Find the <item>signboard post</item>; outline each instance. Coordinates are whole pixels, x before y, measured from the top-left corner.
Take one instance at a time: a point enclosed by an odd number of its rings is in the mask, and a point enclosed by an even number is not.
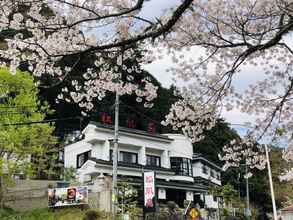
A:
[[[146,213],[147,212],[155,212],[156,210],[156,195],[155,176],[155,172],[153,171],[148,171],[150,172],[145,172],[143,173],[144,189],[144,208],[143,206],[144,218]]]

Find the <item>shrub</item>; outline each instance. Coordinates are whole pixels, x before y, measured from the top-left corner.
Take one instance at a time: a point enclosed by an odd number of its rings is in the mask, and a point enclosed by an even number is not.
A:
[[[174,212],[177,208],[178,207],[176,203],[173,201],[168,201],[167,204],[167,206],[169,210],[169,212]]]
[[[83,218],[83,220],[98,220],[98,218],[102,217],[100,213],[94,210],[88,210],[85,214]]]

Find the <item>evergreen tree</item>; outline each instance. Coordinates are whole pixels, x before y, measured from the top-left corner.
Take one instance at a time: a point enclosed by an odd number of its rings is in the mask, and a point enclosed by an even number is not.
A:
[[[49,163],[52,161],[52,155],[57,155],[54,149],[57,139],[52,134],[54,130],[54,126],[47,123],[41,123],[44,119],[46,114],[50,112],[48,104],[44,102],[42,104],[38,99],[38,91],[30,74],[26,72],[17,71],[15,75],[11,74],[6,68],[1,68],[0,71],[0,156],[0,196],[1,204],[3,204],[3,197],[6,187],[12,182],[15,175],[24,175],[28,177],[36,177],[45,174],[52,173],[52,168]]]
[[[212,161],[221,165],[219,162],[218,154],[222,152],[222,148],[231,141],[231,140],[240,138],[236,131],[229,126],[227,122],[226,122],[222,119],[218,119],[216,125],[210,130],[204,132],[205,138],[201,141],[197,143],[194,144],[194,152],[198,153],[203,154],[203,156]]]

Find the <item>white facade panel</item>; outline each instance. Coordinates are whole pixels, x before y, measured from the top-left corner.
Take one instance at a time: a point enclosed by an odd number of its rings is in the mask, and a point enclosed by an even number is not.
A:
[[[186,194],[186,200],[189,201],[194,201],[194,193],[190,191],[187,191]]]
[[[193,153],[193,147],[191,142],[189,138],[185,137],[184,135],[178,134],[166,134],[169,138],[173,139],[173,140],[169,147],[170,155],[168,156],[173,157],[180,157],[192,159]]]
[[[158,199],[162,199],[165,200],[166,198],[166,190],[163,188],[159,188],[158,191]]]
[[[219,207],[218,198],[214,198],[214,196],[212,195],[205,195],[205,202],[207,206],[207,208],[209,208],[218,209]]]
[[[221,176],[220,171],[217,170],[212,168],[209,166],[204,164],[199,161],[195,163],[193,163],[193,173],[194,177],[201,177],[201,178],[209,180],[214,183],[218,185],[221,185],[221,180],[217,178],[217,176]],[[212,177],[211,172],[215,173],[214,174],[214,177]]]
[[[76,168],[77,162],[77,155],[88,151],[92,150],[92,145],[83,141],[80,141],[73,144],[69,145],[64,148],[64,166],[67,168],[73,167]]]

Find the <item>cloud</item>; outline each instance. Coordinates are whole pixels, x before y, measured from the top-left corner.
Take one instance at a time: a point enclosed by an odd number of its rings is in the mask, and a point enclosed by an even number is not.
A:
[[[169,9],[173,7],[178,5],[181,2],[178,0],[157,0],[155,1],[146,1],[139,15],[140,16],[146,19],[155,20],[153,19],[161,17],[165,12],[166,14],[166,9]]]
[[[243,125],[248,122],[252,123],[256,120],[256,116],[255,115],[251,115],[246,113],[244,113],[237,109],[232,109],[234,110],[228,111],[223,110],[221,116],[228,122],[232,125]]]

